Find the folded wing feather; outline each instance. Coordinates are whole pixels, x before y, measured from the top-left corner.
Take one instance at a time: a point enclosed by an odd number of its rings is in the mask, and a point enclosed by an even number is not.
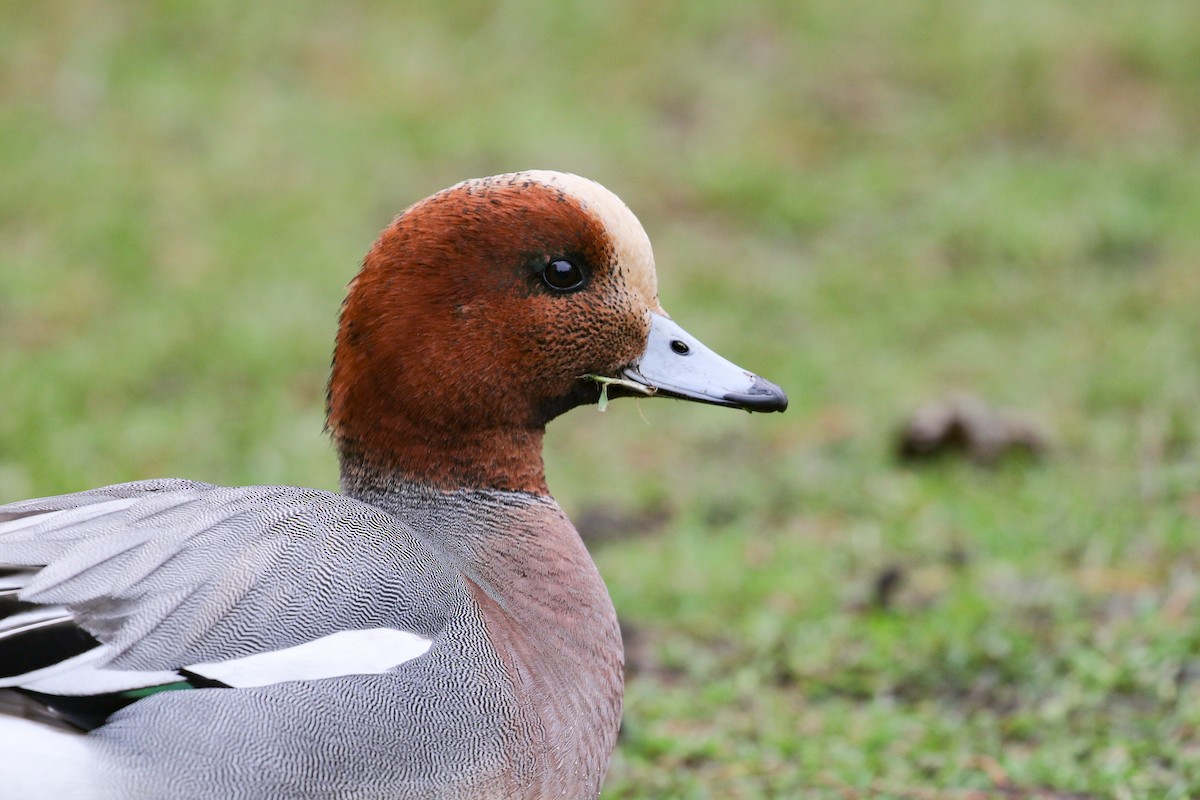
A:
[[[0,645],[0,685],[54,695],[80,695],[170,684],[192,674],[235,687],[384,671],[426,653],[445,621],[447,610],[436,598],[449,596],[448,577],[423,544],[395,517],[357,500],[323,491],[285,487],[227,488],[185,481],[146,481],[0,507],[0,565],[10,565],[0,583]],[[54,658],[28,659],[34,641]]]

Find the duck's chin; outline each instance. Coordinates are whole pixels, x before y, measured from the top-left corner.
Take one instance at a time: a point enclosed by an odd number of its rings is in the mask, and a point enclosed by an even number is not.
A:
[[[557,417],[573,409],[581,406],[596,405],[601,401],[602,385],[590,380],[582,378],[572,383],[568,392],[560,396],[547,399],[540,404],[539,411],[543,421],[547,423]],[[611,399],[615,395],[610,391],[608,395]]]

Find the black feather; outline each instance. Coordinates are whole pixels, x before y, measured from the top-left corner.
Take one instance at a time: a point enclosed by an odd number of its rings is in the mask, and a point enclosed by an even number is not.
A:
[[[19,599],[19,588],[10,588],[6,589],[0,589],[0,620],[22,613],[33,610],[39,607],[37,604],[25,602]]]
[[[65,721],[83,731],[90,731],[104,724],[111,715],[147,696],[163,691],[171,691],[195,688],[185,680],[176,683],[150,688],[94,695],[72,696],[53,695],[22,689],[15,689],[19,694],[44,707],[55,717]]]
[[[72,617],[63,617],[33,622],[10,630],[0,631],[0,678],[10,678],[48,667],[97,647],[101,644],[93,637],[78,626]]]

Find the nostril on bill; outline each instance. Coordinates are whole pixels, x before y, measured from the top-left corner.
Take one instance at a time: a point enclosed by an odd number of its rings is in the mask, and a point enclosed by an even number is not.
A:
[[[670,346],[673,352],[679,355],[688,355],[690,352],[690,348],[687,343],[679,339],[671,340]]]

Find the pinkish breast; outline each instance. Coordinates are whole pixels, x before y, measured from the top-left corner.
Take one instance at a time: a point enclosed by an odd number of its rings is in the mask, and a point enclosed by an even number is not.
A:
[[[468,585],[483,615],[491,643],[510,678],[520,714],[520,753],[536,762],[526,774],[538,775],[540,786],[523,787],[530,797],[598,795],[618,735],[623,687],[623,651],[616,614],[603,581],[573,526],[554,503],[540,502],[530,506],[484,540],[475,565],[481,568]]]

